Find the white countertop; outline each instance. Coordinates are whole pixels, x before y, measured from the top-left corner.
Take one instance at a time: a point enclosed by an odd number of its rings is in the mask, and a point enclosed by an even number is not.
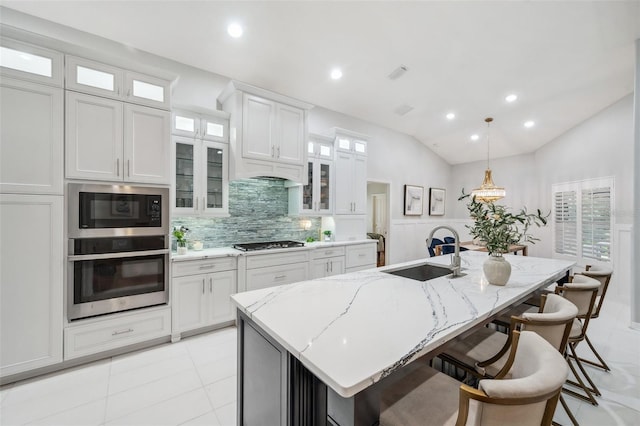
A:
[[[442,256],[386,267],[236,294],[232,297],[238,308],[298,359],[316,376],[343,397],[350,397],[422,355],[431,351],[510,305],[535,289],[554,282],[575,264],[569,261],[520,256],[506,255],[512,266],[512,274],[507,285],[502,287],[487,284],[482,273],[482,263],[487,258],[487,253],[469,251],[461,253],[463,272],[466,276],[453,279],[446,276],[423,282],[381,272],[386,270],[428,262],[447,266],[451,256]]]
[[[203,259],[217,257],[248,255],[260,255],[280,253],[285,252],[289,252],[293,250],[308,250],[317,249],[334,246],[354,245],[370,243],[377,243],[377,240],[369,239],[362,240],[330,242],[317,242],[305,243],[305,246],[279,249],[248,251],[246,252],[229,247],[211,248],[200,250],[190,250],[182,256],[172,251],[171,256],[172,261],[181,261]]]

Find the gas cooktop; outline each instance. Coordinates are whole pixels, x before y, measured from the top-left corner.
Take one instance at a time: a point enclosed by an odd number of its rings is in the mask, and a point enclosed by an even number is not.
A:
[[[288,248],[301,247],[305,246],[303,242],[292,241],[288,240],[282,241],[273,241],[267,242],[251,243],[235,244],[231,247],[243,251],[253,251],[260,250],[277,249]]]

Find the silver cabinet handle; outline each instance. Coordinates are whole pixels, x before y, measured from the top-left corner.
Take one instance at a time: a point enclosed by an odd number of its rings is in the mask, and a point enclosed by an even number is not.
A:
[[[204,296],[205,290],[205,280],[203,277],[202,282],[202,293]]]
[[[275,158],[280,158],[280,146],[278,146],[277,149],[277,157]]]
[[[130,97],[131,95],[131,90],[130,88],[127,92],[127,97]]]
[[[209,281],[209,290],[211,294],[212,292],[212,279],[210,276]]]
[[[200,270],[211,269],[215,268],[215,264],[211,264],[209,265],[201,265],[199,268]]]
[[[120,164],[119,164],[120,162],[118,157],[116,160],[116,170],[117,176],[119,176],[120,166],[119,168]]]
[[[206,199],[207,198],[203,197],[203,203],[202,210],[204,211],[206,208]]]
[[[271,156],[275,158],[275,146],[272,146],[271,152],[272,150]]]
[[[325,271],[326,272],[328,273],[329,271],[329,263],[327,260]]]
[[[330,272],[332,272],[333,271],[332,264],[334,262],[330,261]]]
[[[367,255],[364,253],[362,253],[357,256],[361,257],[365,257]]]
[[[129,328],[125,330],[114,331],[112,334],[112,336],[114,336],[129,333],[135,331],[131,328]]]
[[[130,177],[131,177],[130,166],[130,160],[127,160],[127,176]]]
[[[277,280],[286,278],[286,275],[277,275],[279,276],[275,276],[274,279]]]
[[[196,203],[195,210],[197,211],[199,208],[199,199],[197,196],[195,199]]]

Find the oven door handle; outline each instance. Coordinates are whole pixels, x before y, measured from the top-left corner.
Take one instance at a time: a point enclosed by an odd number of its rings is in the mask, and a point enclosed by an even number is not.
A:
[[[106,259],[123,258],[144,256],[161,255],[169,253],[169,249],[161,249],[159,250],[135,251],[129,252],[107,253],[102,254],[82,255],[69,255],[68,258],[69,261],[80,261],[97,260]]]

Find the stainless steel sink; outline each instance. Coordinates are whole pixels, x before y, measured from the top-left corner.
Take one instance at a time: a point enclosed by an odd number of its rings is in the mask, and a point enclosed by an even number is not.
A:
[[[383,271],[390,274],[401,276],[403,277],[420,281],[426,281],[440,277],[452,274],[452,269],[444,266],[429,264],[430,263],[419,264],[419,265]]]

